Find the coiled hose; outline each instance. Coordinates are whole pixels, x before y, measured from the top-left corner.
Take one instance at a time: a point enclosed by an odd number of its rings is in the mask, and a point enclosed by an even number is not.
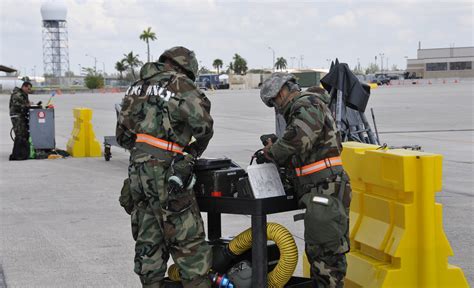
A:
[[[283,226],[277,223],[267,223],[267,238],[275,242],[280,252],[280,258],[275,268],[268,275],[268,287],[283,287],[289,280],[292,276],[296,267],[298,259],[298,251],[294,239],[289,231]],[[250,228],[237,235],[229,244],[229,249],[233,254],[240,255],[252,247],[252,232]]]
[[[180,277],[179,270],[178,266],[176,264],[172,264],[168,269],[168,275],[169,279],[176,282],[180,282],[181,281]]]
[[[275,242],[280,252],[280,258],[275,268],[268,275],[268,287],[275,288],[283,287],[287,283],[294,273],[298,259],[298,251],[294,239],[289,231],[283,226],[277,223],[267,223],[267,238]],[[252,247],[252,231],[250,227],[235,237],[229,244],[229,250],[236,255],[240,255]],[[168,270],[168,275],[171,280],[176,281],[180,281],[178,265],[172,264]]]

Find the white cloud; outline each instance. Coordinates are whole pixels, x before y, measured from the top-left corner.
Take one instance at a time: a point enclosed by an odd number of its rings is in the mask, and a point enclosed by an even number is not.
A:
[[[77,72],[79,64],[90,67],[94,60],[84,54],[94,55],[98,61],[98,66],[104,64],[109,72],[124,53],[133,52],[140,55],[142,61],[146,56],[146,44],[137,38],[143,30],[150,26],[159,38],[150,44],[151,53],[156,59],[165,48],[177,45],[183,45],[195,50],[199,61],[209,68],[216,57],[228,64],[235,52],[247,59],[249,67],[267,67],[271,65],[272,53],[267,47],[271,46],[275,51],[276,57],[285,57],[290,64],[292,57],[304,57],[305,66],[326,66],[326,59],[338,57],[353,66],[359,57],[362,66],[374,60],[374,55],[383,52],[401,68],[404,64],[404,56],[415,55],[418,40],[423,41],[423,47],[442,47],[454,42],[458,45],[473,46],[472,2],[456,2],[456,6],[448,2],[426,1],[386,1],[382,2],[340,1],[293,1],[290,6],[287,1],[209,1],[187,0],[164,1],[140,0],[65,0],[68,7],[69,49],[71,68]],[[42,65],[41,16],[39,10],[43,0],[0,0],[0,22],[1,28],[0,63],[31,69],[35,64],[40,72]],[[295,67],[299,60],[294,60]]]
[[[356,14],[352,11],[348,11],[344,13],[331,17],[328,22],[329,27],[340,28],[355,28],[357,24],[357,18]]]

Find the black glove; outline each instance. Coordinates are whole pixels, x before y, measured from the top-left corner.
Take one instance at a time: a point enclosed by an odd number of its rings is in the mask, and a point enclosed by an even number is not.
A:
[[[256,151],[254,155],[254,157],[256,161],[257,164],[270,163],[274,162],[270,159],[268,157],[265,153],[263,149],[259,149],[261,150]]]
[[[270,138],[273,144],[274,143],[278,140],[278,137],[274,134],[262,134],[264,135],[260,136],[260,139],[263,145],[263,146],[267,146],[268,144],[268,139]]]

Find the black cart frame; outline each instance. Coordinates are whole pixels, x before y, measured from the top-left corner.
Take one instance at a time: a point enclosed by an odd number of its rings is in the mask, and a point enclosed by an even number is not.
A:
[[[201,212],[207,212],[208,237],[210,241],[221,239],[221,214],[230,214],[251,215],[252,239],[252,287],[267,287],[267,227],[267,215],[283,212],[291,211],[299,209],[296,202],[292,197],[284,196],[260,199],[249,199],[239,198],[219,197],[197,196],[197,201],[199,205]]]

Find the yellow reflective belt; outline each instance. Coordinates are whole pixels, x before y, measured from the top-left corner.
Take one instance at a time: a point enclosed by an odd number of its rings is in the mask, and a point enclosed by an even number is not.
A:
[[[325,169],[330,167],[337,166],[341,166],[342,164],[342,160],[340,156],[336,156],[338,157],[327,158],[301,167],[295,169],[296,171],[296,175],[299,177],[308,175]]]
[[[179,145],[175,143],[171,142],[161,139],[145,134],[137,134],[136,142],[138,142],[145,143],[150,145],[161,149],[164,150],[173,152],[183,154],[183,150],[184,148]]]

